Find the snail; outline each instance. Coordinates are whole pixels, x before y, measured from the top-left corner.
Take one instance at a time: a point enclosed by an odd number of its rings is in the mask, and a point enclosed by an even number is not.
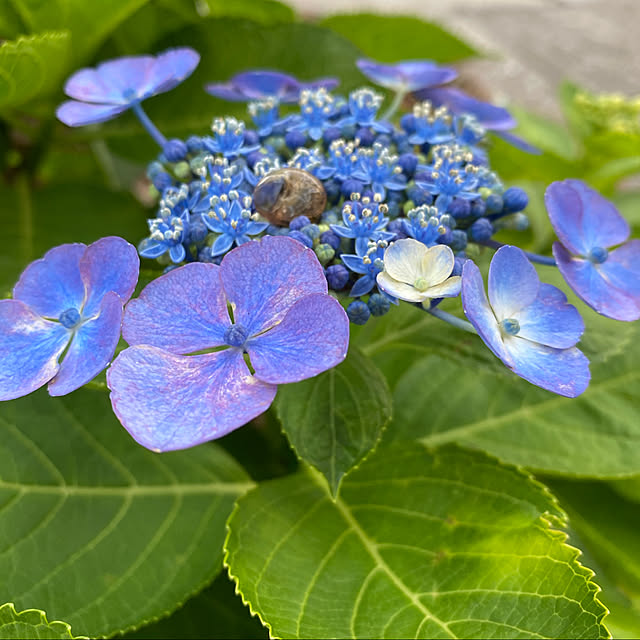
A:
[[[262,179],[256,186],[253,193],[253,201],[256,211],[272,224],[283,226],[287,226],[292,219],[302,215],[306,216],[312,221],[319,218],[325,209],[327,198],[323,185],[316,177],[306,171],[296,168],[283,168],[271,172]]]

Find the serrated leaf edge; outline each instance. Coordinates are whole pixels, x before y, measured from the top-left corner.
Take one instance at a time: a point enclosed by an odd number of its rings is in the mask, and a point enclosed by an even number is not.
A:
[[[35,613],[39,614],[41,623],[49,627],[59,626],[61,625],[69,635],[69,636],[75,640],[89,640],[88,636],[73,636],[71,629],[71,625],[62,621],[56,620],[49,622],[47,619],[46,614],[43,610],[32,608],[23,610],[19,612],[17,611],[13,602],[9,602],[0,606],[0,611],[6,608],[18,619],[26,614]]]

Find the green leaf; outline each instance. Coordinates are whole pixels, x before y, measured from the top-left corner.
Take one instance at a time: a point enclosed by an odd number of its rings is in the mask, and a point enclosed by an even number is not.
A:
[[[72,639],[71,628],[67,623],[56,621],[49,623],[44,612],[36,609],[28,609],[18,613],[12,602],[0,606],[0,640],[43,639]]]
[[[385,426],[391,417],[391,396],[384,377],[372,361],[356,349],[351,349],[346,360],[338,366],[310,379],[294,384],[282,386],[279,390],[276,403],[277,411],[285,432],[298,455],[322,472],[326,478],[333,494],[337,494],[342,479],[352,468],[360,463],[377,444]]]
[[[589,174],[585,179],[597,188],[603,190],[610,188],[623,178],[640,172],[640,156],[634,156],[617,158],[608,162]]]
[[[61,398],[50,398],[43,390],[25,398],[0,404],[0,424],[3,434],[0,456],[0,537],[2,541],[0,599],[15,602],[19,609],[37,601],[53,618],[67,620],[76,630],[93,637],[110,635],[151,621],[169,613],[212,580],[219,570],[226,520],[236,497],[251,487],[248,477],[233,459],[213,444],[158,456],[135,443],[114,416],[106,393],[83,389]]]
[[[606,484],[591,482],[572,482],[553,478],[550,486],[568,513],[571,525],[585,551],[592,557],[603,592],[600,599],[611,610],[606,622],[615,638],[640,638],[640,548],[638,544],[638,532],[640,528],[640,513],[637,501],[626,499]]]
[[[339,33],[350,40],[361,49],[364,55],[381,62],[394,62],[413,59],[429,59],[444,63],[451,62],[477,55],[474,49],[436,24],[412,17],[400,15],[379,15],[368,13],[332,15],[324,20],[320,24]]]
[[[204,640],[213,639],[230,640],[265,639],[269,636],[257,617],[252,617],[248,608],[244,606],[240,597],[235,594],[235,584],[224,574],[220,574],[211,586],[190,600],[169,618],[125,635],[126,640],[162,640],[168,638],[175,640]]]
[[[70,51],[70,35],[68,31],[49,31],[35,36],[21,37],[14,41],[6,41],[0,45],[0,110],[19,106],[35,97],[43,95],[59,88],[67,69],[68,58]]]
[[[435,452],[419,446],[380,449],[344,480],[339,498],[334,501],[320,475],[313,471],[264,483],[240,499],[230,519],[225,561],[244,599],[279,638],[380,638],[384,637],[461,638],[591,638],[608,637],[602,622],[606,610],[596,599],[598,588],[590,579],[593,573],[577,562],[578,551],[565,544],[565,535],[553,528],[563,517],[550,493],[523,472],[502,465],[484,455],[451,448]]]
[[[229,2],[225,0],[204,0],[209,11],[208,15],[212,17],[234,17],[249,18],[264,25],[272,25],[287,22],[292,22],[295,18],[295,14],[292,8],[283,3],[272,0],[234,0],[234,2]]]

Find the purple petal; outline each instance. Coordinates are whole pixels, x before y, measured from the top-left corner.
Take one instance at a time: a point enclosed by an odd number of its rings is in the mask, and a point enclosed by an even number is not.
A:
[[[463,309],[465,314],[489,349],[508,366],[512,366],[512,359],[504,347],[502,338],[497,321],[487,299],[481,274],[478,268],[471,260],[467,260],[463,266],[461,292]]]
[[[457,77],[457,72],[453,69],[439,66],[431,61],[427,60],[406,61],[391,65],[378,63],[372,60],[358,59],[357,64],[358,68],[368,77],[379,85],[395,90],[409,92],[450,82]]]
[[[22,274],[13,291],[13,298],[24,302],[34,311],[44,317],[57,319],[62,312],[70,308],[80,309],[84,301],[85,293],[85,287],[80,274],[79,265],[86,248],[83,243],[61,245],[50,250],[42,258],[31,263]]]
[[[45,384],[59,371],[58,359],[71,338],[71,333],[60,324],[43,319],[25,304],[17,300],[1,300],[0,305],[0,325],[3,329],[0,333],[0,401],[11,400],[28,394]]]
[[[173,270],[153,281],[142,290],[139,297],[130,301],[126,308],[123,324],[123,336],[129,345],[152,345],[177,354],[185,354],[223,345],[224,332],[230,324],[224,292],[220,279],[220,269],[217,265],[204,263],[191,263]]]
[[[200,59],[200,55],[194,50],[188,47],[183,47],[168,50],[158,55],[155,59],[147,78],[146,92],[150,95],[154,95],[171,90],[182,82],[191,75],[199,63]]]
[[[496,136],[501,138],[515,147],[523,151],[536,155],[541,155],[543,151],[518,136],[507,131],[495,130],[493,132]]]
[[[487,129],[500,131],[515,128],[518,124],[509,111],[503,108],[477,99],[458,89],[452,88],[438,88],[415,91],[415,96],[422,100],[430,100],[436,107],[444,105],[453,113],[457,115],[470,114],[476,117],[479,123]]]
[[[68,126],[72,127],[83,126],[90,124],[94,124],[110,120],[129,108],[129,104],[122,106],[114,106],[106,104],[94,104],[72,101],[66,101],[56,109],[56,115],[59,120]]]
[[[632,321],[640,318],[640,302],[629,294],[607,283],[596,266],[587,260],[572,257],[562,244],[556,242],[553,246],[553,253],[560,271],[565,280],[576,294],[588,305],[604,316],[623,321]]]
[[[205,85],[205,91],[217,98],[224,100],[238,102],[244,102],[250,100],[231,83],[212,83]]]
[[[585,391],[590,381],[589,362],[585,355],[578,349],[574,347],[567,349],[556,349],[515,336],[505,339],[505,347],[511,355],[515,364],[513,370],[517,375],[542,388],[563,396],[576,397]]]
[[[624,293],[634,298],[640,304],[640,240],[634,239],[614,250],[609,254],[607,260],[596,267],[604,279],[614,287],[620,290]]]
[[[252,70],[235,75],[230,82],[249,99],[258,99],[270,96],[274,96],[280,98],[289,98],[289,101],[296,101],[300,89],[300,85],[296,78],[290,75],[275,71],[267,70]],[[290,100],[292,92],[296,94],[294,100]]]
[[[289,310],[282,321],[271,330],[251,340],[248,344],[248,351],[256,377],[265,382],[276,384],[295,382],[314,376],[339,364],[346,357],[349,340],[349,320],[342,306],[333,297],[322,294],[312,294],[298,300]]]
[[[277,387],[260,381],[250,374],[241,351],[235,349],[195,356],[183,356],[172,354],[152,346],[143,345],[128,348],[118,356],[108,371],[107,378],[113,409],[118,418],[137,442],[154,451],[167,451],[187,448],[220,437],[245,424],[268,408],[274,399]]]
[[[96,69],[96,74],[100,77],[102,84],[110,89],[110,96],[117,92],[122,96],[126,94],[129,103],[137,98],[145,96],[150,89],[149,78],[155,62],[155,57],[148,55],[141,56],[126,56],[103,62]],[[105,97],[104,103],[110,103],[109,95]],[[67,91],[67,86],[64,91],[71,95]]]
[[[567,298],[562,291],[551,285],[542,282],[537,299],[530,305],[515,314],[520,326],[518,337],[559,349],[565,349],[573,346],[577,343],[584,331],[584,321],[575,307],[567,302]]]
[[[536,270],[519,248],[511,246],[503,246],[495,254],[490,264],[488,283],[488,292],[491,305],[499,321],[513,317],[519,311],[532,304],[538,295],[540,284]]]
[[[595,247],[609,248],[625,241],[630,233],[629,225],[611,202],[579,180],[567,180],[553,183],[545,191],[545,203],[551,223],[559,239],[572,254],[587,256],[590,250]]]
[[[81,275],[86,287],[87,297],[83,310],[84,317],[88,318],[96,313],[101,305],[103,298],[107,292],[114,291],[121,299],[123,304],[127,302],[131,296],[137,283],[140,263],[135,247],[119,237],[105,237],[89,245],[82,256],[79,266]]]
[[[83,102],[95,103],[105,105],[130,105],[131,99],[123,97],[123,90],[119,83],[113,84],[113,77],[102,74],[97,70],[92,68],[86,68],[78,71],[71,76],[67,81],[64,88],[65,93],[70,97]]]
[[[328,91],[335,89],[340,83],[339,79],[332,77],[325,77],[309,82],[300,82],[300,89],[313,89],[324,88]]]
[[[108,365],[112,358],[119,340],[123,308],[123,301],[115,292],[109,291],[103,296],[100,306],[96,310],[99,315],[84,322],[78,329],[73,337],[71,344],[60,365],[59,371],[49,384],[48,389],[51,396],[61,396],[70,393],[90,381]]]
[[[296,240],[286,237],[267,236],[258,241],[250,242],[236,248],[224,257],[220,266],[220,277],[228,300],[233,307],[234,321],[243,325],[252,336],[271,327],[282,319],[289,309],[299,298],[314,293],[327,293],[328,289],[323,269],[313,251]]]

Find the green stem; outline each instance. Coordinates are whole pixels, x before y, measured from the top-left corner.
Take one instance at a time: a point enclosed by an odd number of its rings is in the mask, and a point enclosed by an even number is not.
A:
[[[382,120],[389,120],[396,112],[401,105],[406,95],[406,91],[398,91],[395,95],[389,107],[381,117]]]

